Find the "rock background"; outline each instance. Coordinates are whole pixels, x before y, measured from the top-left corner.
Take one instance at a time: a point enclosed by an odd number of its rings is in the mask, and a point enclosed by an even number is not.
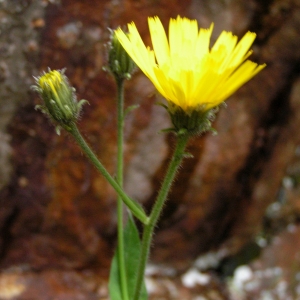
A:
[[[211,299],[262,299],[266,293],[278,296],[278,288],[285,282],[284,299],[295,299],[299,285],[300,256],[294,244],[298,243],[299,199],[300,86],[299,73],[300,49],[300,0],[249,1],[193,0],[188,1],[150,0],[73,1],[3,0],[0,4],[0,165],[0,268],[0,299],[36,300],[34,299],[106,299],[106,281],[116,238],[116,197],[114,192],[84,157],[71,138],[64,134],[57,136],[53,127],[45,117],[33,108],[39,101],[29,88],[33,81],[32,75],[38,75],[42,70],[67,68],[66,73],[81,99],[87,99],[91,106],[85,106],[80,127],[90,144],[112,174],[115,169],[116,140],[115,86],[112,78],[101,69],[106,64],[106,43],[109,37],[107,27],[112,28],[134,21],[145,41],[149,42],[146,16],[158,15],[166,26],[170,17],[183,16],[196,19],[203,28],[215,22],[213,40],[225,29],[241,36],[248,30],[258,33],[251,60],[269,65],[264,71],[237,92],[220,111],[213,125],[219,135],[206,134],[191,141],[188,149],[195,158],[186,160],[173,188],[156,233],[151,261],[156,267],[148,274],[154,299],[189,299],[201,295]],[[173,148],[172,135],[158,134],[159,130],[169,126],[169,120],[164,110],[156,104],[155,89],[141,73],[137,72],[131,81],[126,83],[126,105],[139,104],[140,108],[131,113],[126,120],[125,186],[128,193],[150,210]],[[259,269],[280,267],[283,272],[271,273],[264,285],[256,284],[252,290],[235,276],[231,282],[228,276],[240,264],[246,265],[252,272],[247,280],[253,283]],[[196,286],[188,284],[180,277],[192,267],[206,274],[209,283],[200,280]],[[285,261],[276,256],[279,252],[292,260]],[[248,262],[261,251],[261,255],[253,263]],[[173,293],[167,289],[171,281]]]

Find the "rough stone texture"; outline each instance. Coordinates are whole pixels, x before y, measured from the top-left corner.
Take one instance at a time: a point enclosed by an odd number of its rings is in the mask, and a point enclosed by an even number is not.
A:
[[[189,296],[189,289],[179,287],[181,273],[193,265],[202,271],[219,267],[221,259],[237,254],[262,231],[264,220],[270,228],[276,227],[271,236],[287,224],[299,221],[298,154],[300,117],[299,112],[300,0],[278,1],[207,0],[175,1],[168,0],[62,1],[20,1],[0,1],[1,34],[0,39],[0,99],[0,165],[1,198],[0,226],[0,299],[93,299],[106,298],[105,280],[115,244],[116,230],[116,197],[114,192],[84,157],[71,138],[64,134],[56,136],[53,127],[41,113],[33,110],[38,98],[28,91],[33,77],[49,67],[53,69],[67,67],[66,73],[77,90],[79,99],[84,98],[90,102],[90,106],[85,106],[80,126],[90,144],[111,173],[115,171],[116,136],[115,87],[113,79],[101,69],[105,64],[105,47],[109,34],[107,27],[113,28],[131,21],[135,21],[145,41],[149,42],[146,18],[150,15],[158,15],[166,26],[169,18],[179,15],[197,19],[200,25],[207,27],[214,21],[214,40],[224,28],[242,36],[248,29],[258,33],[252,59],[260,63],[266,62],[269,66],[263,72],[232,96],[226,109],[221,109],[214,124],[219,135],[206,134],[191,141],[188,149],[195,157],[185,161],[170,196],[155,236],[151,262],[173,268],[172,276],[161,275],[164,288],[154,289],[154,299],[163,293],[167,299],[192,299],[192,295],[206,294],[207,299],[229,299],[225,285],[218,280],[218,273],[210,274],[212,284],[196,286]],[[170,127],[168,116],[162,108],[156,105],[155,89],[141,73],[137,72],[131,81],[126,84],[126,105],[139,104],[140,108],[132,112],[126,120],[125,190],[149,210],[153,203],[174,145],[172,136],[158,133],[160,129]],[[279,225],[266,212],[267,207],[276,200],[282,207]],[[283,178],[292,180],[295,191],[283,188]],[[170,280],[178,285],[177,295],[167,290]],[[286,194],[283,201],[280,196],[283,190]],[[214,255],[202,256],[206,251]]]
[[[0,4],[0,90],[1,97],[0,126],[0,162],[1,166],[0,175],[0,189],[8,183],[11,173],[12,168],[9,162],[12,150],[10,146],[10,137],[6,131],[6,127],[15,111],[17,105],[21,105],[25,102],[29,102],[27,94],[31,80],[32,72],[36,66],[38,60],[36,60],[40,46],[38,42],[38,33],[39,29],[43,24],[43,6],[41,2],[31,4],[31,1],[1,1]]]

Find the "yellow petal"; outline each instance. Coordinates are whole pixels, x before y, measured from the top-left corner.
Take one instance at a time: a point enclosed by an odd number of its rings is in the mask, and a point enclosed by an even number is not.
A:
[[[250,49],[255,39],[255,33],[247,32],[239,42],[237,37],[231,32],[223,31],[210,50],[210,41],[213,28],[213,23],[208,29],[198,28],[197,21],[179,17],[171,19],[169,25],[168,38],[162,24],[158,17],[150,17],[148,20],[153,50],[146,47],[142,40],[134,23],[128,24],[129,35],[124,34],[121,29],[116,30],[116,35],[125,49],[139,67],[152,82],[158,91],[169,101],[179,106],[184,110],[188,111],[204,106],[208,109],[217,106],[264,68],[266,65],[258,65],[246,59],[252,53]]]
[[[149,18],[148,20],[150,33],[153,47],[155,54],[156,59],[158,64],[161,65],[169,61],[170,52],[169,50],[169,46],[166,34],[162,24],[158,17],[153,17],[155,18]]]

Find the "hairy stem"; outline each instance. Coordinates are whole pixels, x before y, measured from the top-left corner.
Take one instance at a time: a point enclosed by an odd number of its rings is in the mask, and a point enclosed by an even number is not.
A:
[[[74,138],[82,150],[92,163],[97,169],[105,178],[114,189],[135,217],[140,220],[143,224],[147,224],[149,220],[143,209],[133,200],[126,194],[120,186],[108,172],[88,145],[80,133],[75,123],[68,124],[67,130]]]
[[[138,270],[137,279],[135,286],[135,291],[133,300],[139,300],[143,283],[145,270],[149,255],[151,243],[153,235],[154,230],[160,216],[168,194],[175,177],[177,170],[181,163],[184,156],[184,150],[186,146],[189,136],[185,134],[183,135],[178,135],[177,144],[171,160],[166,174],[157,197],[156,201],[153,207],[150,215],[148,224],[145,225],[142,238],[141,251]]]
[[[123,135],[124,127],[124,79],[119,79],[121,80],[116,80],[117,86],[117,181],[120,187],[123,189],[123,155],[124,133]],[[124,212],[122,199],[120,195],[118,195],[117,200],[117,214],[118,248],[118,262],[119,268],[120,286],[122,294],[123,300],[129,300],[126,270],[125,261],[125,253],[124,244],[123,225],[124,225],[123,218],[123,214]]]

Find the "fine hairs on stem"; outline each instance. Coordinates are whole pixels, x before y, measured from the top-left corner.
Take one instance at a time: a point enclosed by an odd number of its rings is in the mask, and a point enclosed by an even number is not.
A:
[[[152,237],[158,220],[161,213],[168,194],[175,177],[177,171],[184,157],[184,151],[190,135],[178,135],[177,140],[176,148],[175,149],[164,179],[154,205],[151,211],[148,224],[145,225],[143,231],[142,240],[141,253],[139,261],[138,270],[137,280],[135,286],[135,291],[133,300],[139,300],[143,282],[145,270],[149,255]]]
[[[111,185],[127,206],[131,211],[134,216],[138,219],[144,224],[148,224],[148,217],[140,206],[126,194],[120,186],[108,172],[88,145],[80,133],[75,123],[71,123],[69,126],[68,131],[74,138],[82,150],[92,163]]]
[[[117,89],[117,181],[121,189],[123,189],[123,152],[124,136],[123,132],[124,128],[124,79],[116,79]],[[124,241],[123,226],[124,222],[123,217],[124,211],[122,198],[119,194],[117,197],[117,214],[118,248],[118,260],[121,291],[124,300],[130,300],[128,294],[128,282],[126,274],[125,257]]]

